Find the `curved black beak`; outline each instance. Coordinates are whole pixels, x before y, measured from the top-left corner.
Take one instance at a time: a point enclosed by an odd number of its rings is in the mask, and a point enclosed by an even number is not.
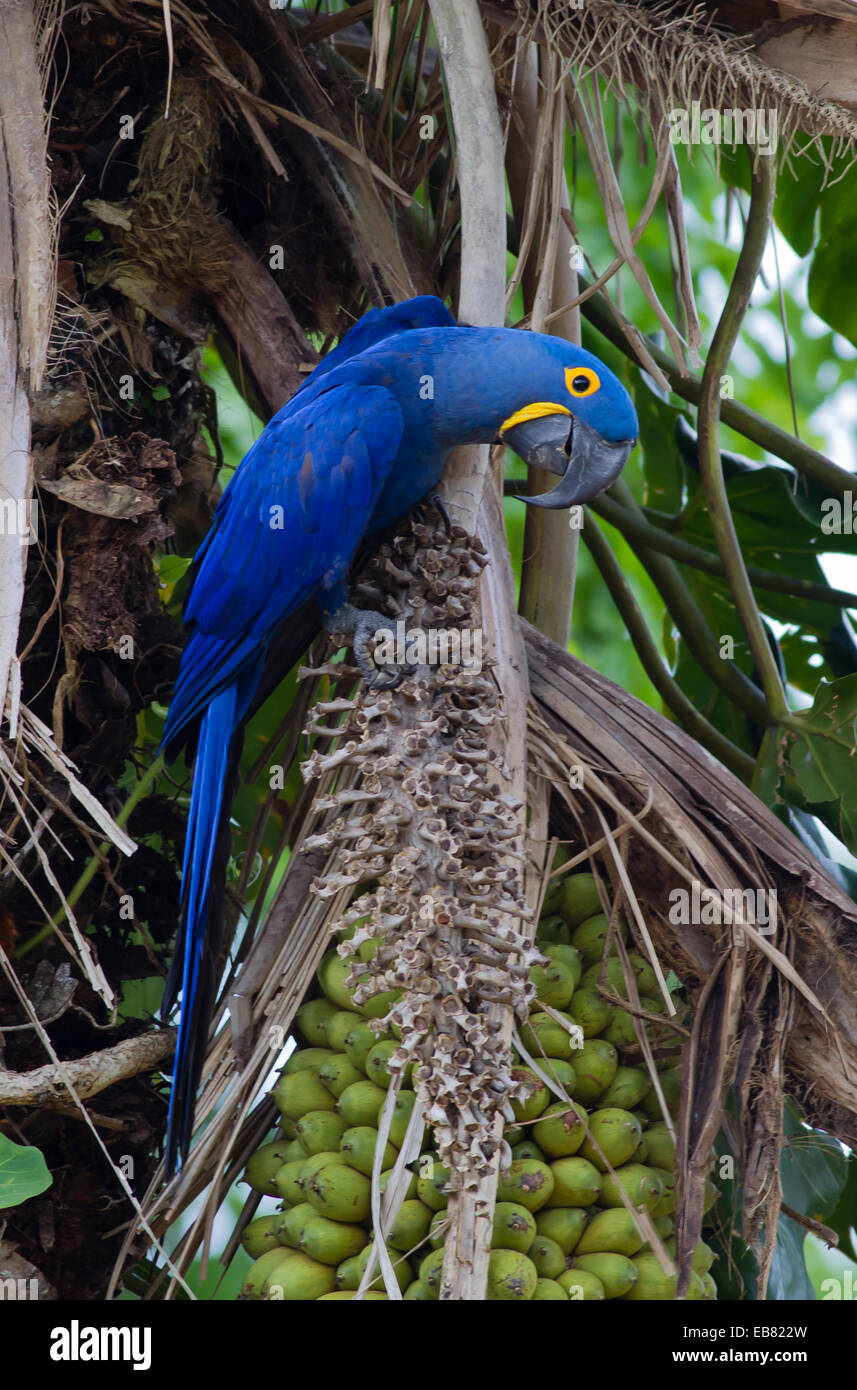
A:
[[[560,475],[560,481],[550,493],[518,498],[529,505],[552,509],[566,508],[587,501],[617,480],[637,440],[609,442],[590,426],[576,417],[562,413],[555,413],[522,422],[501,433],[501,440],[529,465]]]

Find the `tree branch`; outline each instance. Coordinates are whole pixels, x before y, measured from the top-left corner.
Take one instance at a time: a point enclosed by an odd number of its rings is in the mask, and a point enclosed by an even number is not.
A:
[[[63,1071],[73,1085],[79,1099],[86,1100],[113,1085],[136,1075],[152,1071],[174,1052],[177,1030],[170,1028],[128,1038],[112,1047],[81,1058],[64,1061]],[[0,1068],[0,1105],[63,1109],[68,1103],[69,1091],[59,1069],[52,1062],[24,1073],[16,1073]]]
[[[776,159],[754,152],[751,174],[751,198],[744,240],[722,314],[716,328],[704,368],[700,390],[698,425],[698,443],[701,478],[714,538],[762,684],[771,718],[780,723],[790,715],[779,672],[750,586],[727,495],[719,448],[720,386],[756,282],[769,233],[776,182]]]

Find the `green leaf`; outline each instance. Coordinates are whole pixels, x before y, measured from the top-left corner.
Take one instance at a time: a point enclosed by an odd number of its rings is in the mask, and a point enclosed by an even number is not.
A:
[[[192,558],[173,554],[163,554],[158,558],[157,565],[158,579],[165,584],[172,584],[178,582],[185,574],[192,563]]]
[[[857,237],[857,172],[853,169],[825,189],[820,198],[821,211],[820,234],[809,271],[808,296],[810,306],[820,317],[853,343],[857,344],[857,302],[852,294],[844,292],[853,277],[853,250]]]
[[[164,991],[165,980],[162,976],[126,979],[123,984],[122,996],[119,1007],[119,1017],[126,1020],[131,1019],[149,1020],[155,1016],[159,1010]]]
[[[835,1209],[828,1217],[825,1223],[839,1235],[839,1244],[837,1248],[852,1259],[857,1260],[857,1242],[854,1235],[857,1230],[857,1159],[852,1153],[847,1160],[847,1178],[841,1189]]]
[[[644,503],[661,512],[675,513],[682,507],[684,488],[684,471],[675,446],[675,424],[682,411],[664,401],[652,391],[638,375],[632,383],[632,392],[640,426],[640,439],[643,456],[643,472],[645,483]]]
[[[787,1102],[784,1115],[784,1143],[780,1166],[783,1199],[793,1210],[826,1223],[836,1208],[848,1176],[847,1160],[841,1145],[829,1135],[809,1129],[802,1124],[793,1105]],[[813,1300],[815,1296],[806,1268],[804,1254],[805,1228],[787,1216],[781,1215],[778,1225],[777,1241],[767,1293],[768,1300]]]
[[[152,389],[151,394],[152,398],[159,401],[169,399],[171,395],[171,393],[165,385],[159,384]]]
[[[20,1145],[0,1133],[0,1209],[15,1207],[44,1191],[51,1186],[53,1180],[41,1151],[37,1147]]]
[[[810,805],[821,805],[832,801],[836,803],[835,831],[853,853],[857,850],[857,761],[857,674],[831,682],[822,682],[817,691],[812,707],[794,716],[798,729],[789,748],[789,760],[803,794]]]

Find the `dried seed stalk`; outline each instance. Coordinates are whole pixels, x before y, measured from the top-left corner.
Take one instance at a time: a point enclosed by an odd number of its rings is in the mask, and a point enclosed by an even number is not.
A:
[[[369,963],[356,959],[350,976],[358,1004],[383,991],[402,989],[402,995],[376,1027],[401,1029],[400,1043],[387,1065],[393,1073],[414,1065],[414,1084],[454,1191],[475,1186],[500,1146],[498,1116],[512,1121],[511,1099],[517,1095],[509,1040],[502,1035],[493,1005],[505,1003],[525,1022],[533,992],[527,973],[541,954],[513,924],[531,919],[523,894],[523,848],[518,839],[517,803],[505,792],[490,734],[504,716],[492,670],[479,665],[430,664],[423,653],[396,690],[361,689],[353,700],[336,699],[315,707],[307,732],[337,742],[331,751],[314,751],[302,767],[305,780],[348,766],[359,768],[362,801],[350,790],[326,794],[324,806],[339,805],[343,813],[306,847],[339,848],[336,870],[315,880],[312,890],[326,898],[347,885],[374,881],[334,925],[335,931],[357,926],[338,951],[351,958],[370,940],[377,945]],[[452,645],[462,632],[478,633],[479,576],[487,561],[481,543],[462,528],[436,529],[434,513],[412,521],[370,561],[371,580],[404,623],[413,654],[418,635],[444,632]]]

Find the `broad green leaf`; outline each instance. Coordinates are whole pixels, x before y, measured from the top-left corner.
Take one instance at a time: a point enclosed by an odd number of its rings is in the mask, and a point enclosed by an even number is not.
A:
[[[789,748],[789,760],[803,794],[812,806],[835,801],[837,834],[853,853],[857,847],[857,763],[857,674],[832,682],[822,682],[817,691],[812,707],[795,716],[799,728]]]
[[[0,1133],[0,1209],[15,1207],[46,1190],[51,1186],[53,1179],[48,1169],[42,1152],[37,1147],[21,1145]]]

